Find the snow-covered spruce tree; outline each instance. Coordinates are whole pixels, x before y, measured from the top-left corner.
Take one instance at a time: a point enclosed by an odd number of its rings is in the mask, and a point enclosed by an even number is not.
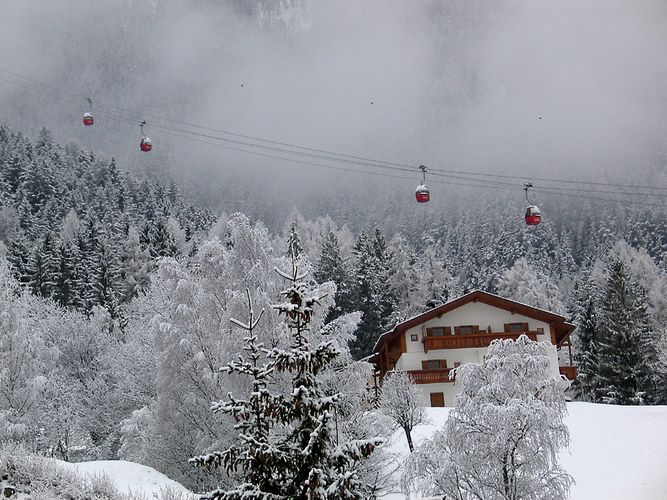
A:
[[[381,323],[379,324],[383,331],[391,327],[395,324],[392,319],[395,309],[396,300],[394,291],[390,285],[392,280],[393,272],[391,268],[392,253],[381,230],[376,228],[372,242],[371,241],[374,258],[374,265],[375,289],[376,299],[379,310]]]
[[[398,371],[388,373],[383,382],[379,406],[381,412],[385,415],[389,417],[396,426],[401,428],[405,433],[410,452],[414,452],[414,447],[411,433],[414,427],[425,422],[426,418],[425,409],[419,404],[419,397],[420,389],[413,382],[408,374],[404,372]]]
[[[552,376],[548,353],[549,345],[532,341],[522,334],[516,341],[510,339],[493,341],[482,364],[467,364],[456,369],[456,383],[461,386],[461,392],[456,397],[456,406],[450,413],[444,428],[417,449],[410,457],[404,477],[405,486],[414,485],[426,494],[443,495],[446,499],[471,500],[567,499],[573,479],[560,468],[556,460],[559,449],[569,443],[569,433],[563,421],[566,410],[564,393],[568,383],[561,378]]]
[[[286,254],[289,258],[293,258],[298,259],[303,252],[304,251],[299,233],[297,220],[295,218],[290,225],[289,232],[287,238],[287,249]]]
[[[231,447],[224,451],[195,459],[196,463],[213,465],[224,464],[227,469],[241,471],[243,480],[240,486],[226,491],[220,490],[213,493],[214,499],[367,499],[367,487],[359,480],[356,471],[361,461],[372,453],[381,440],[375,439],[353,440],[339,443],[335,425],[335,407],[340,399],[340,394],[326,395],[319,378],[321,371],[334,363],[340,352],[331,340],[326,340],[314,347],[309,343],[309,329],[314,307],[322,297],[310,295],[309,288],[303,281],[307,273],[301,274],[293,257],[291,274],[276,269],[277,273],[290,282],[290,286],[281,293],[288,301],[274,306],[280,314],[285,314],[291,335],[289,349],[264,350],[248,335],[245,349],[250,353],[249,359],[259,359],[260,348],[269,360],[263,365],[255,365],[247,360],[241,361],[232,368],[253,377],[253,392],[248,400],[232,399],[213,407],[219,411],[230,413],[236,418],[242,443]],[[270,394],[266,388],[280,372],[292,377],[290,394]]]
[[[328,312],[327,321],[331,321],[346,313],[352,312],[353,305],[351,299],[351,286],[349,274],[345,261],[342,255],[339,243],[338,238],[334,232],[330,231],[323,240],[320,257],[315,270],[314,277],[320,284],[329,281],[335,282],[336,288],[335,301],[337,305]]]
[[[594,387],[598,366],[598,343],[600,335],[600,328],[598,318],[598,310],[600,301],[598,288],[591,278],[589,269],[584,269],[573,290],[574,301],[571,307],[574,320],[577,327],[573,337],[575,350],[574,355],[574,360],[577,367],[577,379],[572,383],[578,397],[584,401],[597,401]]]
[[[261,363],[262,358],[266,356],[266,351],[254,331],[265,310],[262,310],[256,318],[249,290],[246,290],[249,316],[246,324],[232,317],[231,322],[247,332],[243,340],[245,355],[239,354],[238,359],[230,361],[220,372],[252,377],[252,391],[248,399],[237,399],[229,392],[227,401],[219,401],[212,404],[212,412],[232,415],[236,422],[234,427],[239,433],[239,442],[222,452],[215,452],[191,459],[194,464],[209,468],[224,466],[225,471],[232,476],[240,471],[245,481],[236,488],[229,490],[216,490],[209,495],[214,499],[271,498],[280,491],[281,485],[276,483],[275,469],[286,468],[288,456],[274,449],[270,434],[276,423],[275,416],[278,411],[282,401],[281,397],[267,390],[275,364],[273,361]]]
[[[601,313],[601,333],[598,345],[598,368],[595,383],[598,399],[611,404],[655,404],[659,397],[659,365],[657,337],[653,330],[647,310],[648,306],[645,290],[631,277],[625,264],[618,258],[610,263],[604,294],[604,301]]]
[[[332,340],[326,340],[314,347],[309,343],[309,329],[314,307],[322,297],[312,296],[309,288],[302,280],[306,278],[307,273],[300,274],[296,259],[292,258],[291,274],[286,273],[276,268],[276,272],[289,282],[290,286],[280,293],[288,300],[273,307],[281,314],[285,314],[291,334],[291,344],[289,349],[274,348],[268,356],[275,361],[275,371],[292,374],[292,391],[279,410],[278,419],[289,430],[282,443],[278,445],[289,456],[286,470],[281,471],[286,489],[283,494],[290,498],[325,499],[342,499],[365,498],[365,485],[358,480],[355,469],[359,462],[370,455],[382,440],[376,439],[354,440],[342,443],[338,442],[334,418],[335,406],[341,398],[340,394],[325,395],[318,377],[321,371],[333,363],[341,353]]]
[[[354,281],[352,292],[354,307],[362,312],[362,320],[357,331],[356,338],[351,347],[352,354],[358,359],[370,354],[375,343],[380,334],[390,326],[395,302],[393,292],[390,288],[390,280],[392,275],[390,265],[391,253],[379,228],[371,240],[363,231],[359,236],[353,248],[353,252],[355,260]]]
[[[377,337],[381,332],[381,321],[376,300],[374,273],[374,261],[371,251],[371,246],[367,235],[363,231],[358,237],[353,248],[355,263],[353,271],[354,278],[352,292],[352,299],[357,309],[362,312],[362,320],[356,332],[356,337],[351,346],[351,352],[356,359],[360,359],[370,353]]]

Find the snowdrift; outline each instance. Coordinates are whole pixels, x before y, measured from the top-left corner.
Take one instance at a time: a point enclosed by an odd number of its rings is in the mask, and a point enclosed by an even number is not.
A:
[[[97,475],[105,475],[113,482],[117,490],[124,494],[134,494],[138,496],[143,496],[148,499],[159,498],[164,498],[164,492],[168,490],[185,498],[199,498],[180,484],[152,468],[144,465],[122,460],[110,461],[99,461],[72,463],[58,461],[59,465],[66,467],[80,474]]]
[[[667,406],[619,406],[574,402],[568,404],[568,415],[566,420],[570,433],[570,448],[561,452],[560,459],[561,463],[577,482],[571,489],[571,500],[667,500]],[[412,436],[416,445],[433,434],[435,430],[443,426],[450,408],[428,408],[431,423],[416,428]],[[409,454],[403,430],[393,433],[390,450],[404,457]],[[384,500],[405,500],[405,496],[399,493],[386,495]]]

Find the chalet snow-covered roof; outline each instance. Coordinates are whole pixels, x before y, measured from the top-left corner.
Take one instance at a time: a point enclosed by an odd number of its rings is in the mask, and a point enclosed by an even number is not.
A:
[[[575,329],[575,325],[567,322],[564,316],[519,302],[480,290],[474,290],[462,296],[452,300],[440,306],[431,309],[395,325],[393,329],[382,334],[378,339],[372,351],[378,352],[382,343],[403,333],[413,327],[421,324],[471,302],[479,302],[541,321],[555,325],[556,333],[556,342],[559,346],[571,333]]]

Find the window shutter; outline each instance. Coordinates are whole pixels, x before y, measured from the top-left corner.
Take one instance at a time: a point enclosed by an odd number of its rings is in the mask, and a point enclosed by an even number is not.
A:
[[[479,325],[472,325],[472,329],[474,334],[479,333]]]
[[[426,336],[431,337],[432,335],[432,328],[426,328]]]
[[[460,335],[460,327],[456,326],[455,325],[454,330],[456,335]]]
[[[441,359],[440,362],[440,369],[446,369],[447,367],[447,363],[446,359]]]
[[[452,333],[452,331],[451,326],[447,326],[446,328],[445,326],[445,334],[447,335],[451,335]]]
[[[427,360],[423,360],[421,361],[422,369],[426,370],[427,368],[428,370],[428,362]]]
[[[444,394],[442,393],[430,393],[430,397],[431,407],[444,407]]]
[[[511,324],[504,324],[504,332],[510,332],[511,330]]]
[[[523,332],[527,332],[529,329],[528,323],[522,323],[522,330]]]

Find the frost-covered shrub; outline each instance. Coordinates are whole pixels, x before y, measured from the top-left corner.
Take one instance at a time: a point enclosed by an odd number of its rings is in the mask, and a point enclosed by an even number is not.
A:
[[[414,452],[414,447],[411,433],[413,428],[418,425],[425,423],[427,419],[424,408],[420,404],[420,390],[413,382],[408,374],[404,372],[397,371],[387,374],[383,383],[379,406],[382,413],[391,419],[395,426],[404,430],[410,451]]]
[[[564,392],[569,385],[564,379],[551,376],[547,344],[534,342],[523,335],[516,340],[494,340],[482,364],[465,364],[456,370],[456,383],[461,386],[461,391],[456,397],[456,407],[450,412],[444,429],[435,433],[432,438],[419,447],[409,460],[404,478],[406,485],[415,484],[423,492],[461,500],[474,499],[496,500],[545,499],[567,498],[573,479],[557,464],[557,451],[569,444],[569,432],[563,421],[566,411]]]
[[[79,474],[59,465],[56,461],[33,455],[19,447],[6,447],[0,450],[0,470],[8,472],[9,478],[6,482],[15,487],[17,492],[29,494],[36,498],[47,498],[60,499],[69,498],[73,500],[119,500],[123,498],[109,479],[103,476],[93,478]]]

